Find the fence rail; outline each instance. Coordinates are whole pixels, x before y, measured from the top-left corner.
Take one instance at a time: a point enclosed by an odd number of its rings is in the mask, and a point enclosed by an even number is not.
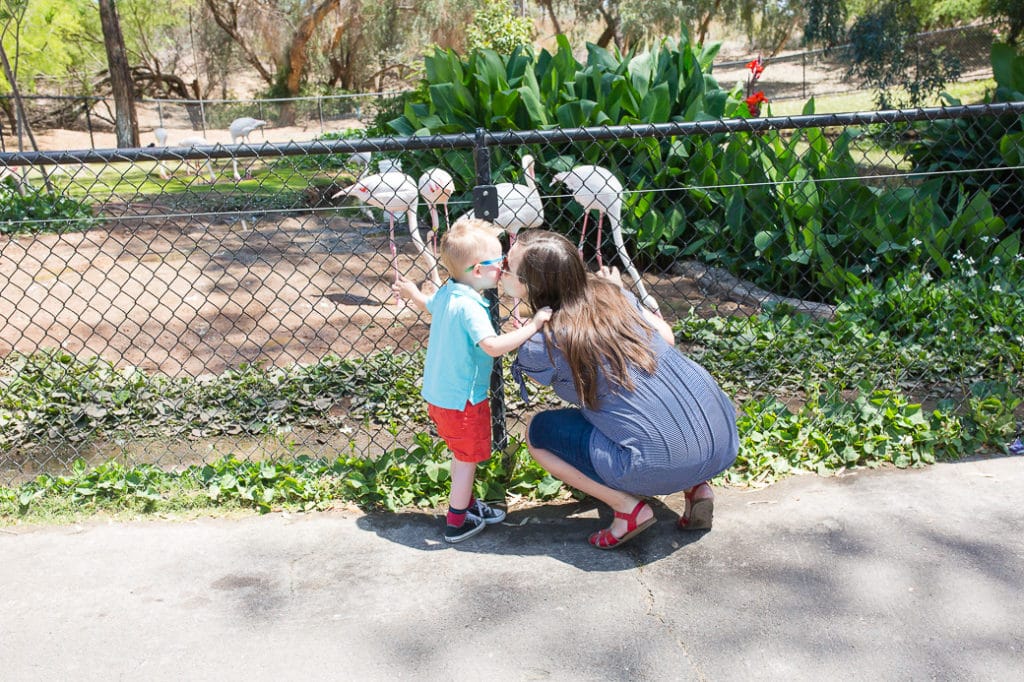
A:
[[[1024,176],[1019,154],[1024,103],[599,128],[187,147],[0,153],[4,213],[0,233],[0,482],[68,468],[72,460],[118,458],[179,467],[229,453],[253,458],[350,453],[372,456],[430,430],[416,387],[429,320],[390,298],[394,268],[432,289],[435,260],[422,233],[446,228],[445,213],[485,212],[514,233],[518,218],[483,200],[515,193],[540,204],[545,226],[580,242],[586,262],[637,266],[625,283],[677,327],[680,347],[709,367],[751,419],[788,412],[821,421],[824,402],[834,410],[870,399],[898,412],[906,403],[970,412],[974,387],[1003,383],[1020,396],[1023,301],[1020,233],[1024,225]],[[358,182],[378,193],[382,172],[399,167],[415,182],[430,167],[448,168],[456,190],[435,220],[417,197],[397,216],[335,195]],[[624,187],[593,187],[616,203],[620,220],[605,215],[604,242],[583,231],[584,213],[574,194],[553,180],[556,173],[593,166],[605,167]],[[495,374],[495,444],[520,437],[533,411],[558,400],[539,389],[528,406],[509,390],[499,362]],[[978,302],[961,318],[945,306],[965,283],[1002,297],[998,310]],[[511,313],[507,300],[494,304],[497,325]],[[624,236],[626,253],[610,244],[608,231]],[[536,194],[523,160],[535,158]],[[399,255],[392,261],[388,244],[393,228]]]

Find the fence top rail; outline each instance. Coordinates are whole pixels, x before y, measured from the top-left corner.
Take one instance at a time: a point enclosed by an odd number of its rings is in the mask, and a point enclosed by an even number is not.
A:
[[[277,157],[322,154],[342,154],[440,149],[466,149],[478,146],[508,146],[638,138],[707,135],[736,132],[765,132],[773,130],[789,130],[973,118],[1004,115],[1024,115],[1024,102],[1004,103],[841,113],[710,120],[689,122],[542,130],[490,132],[481,129],[474,133],[405,137],[380,137],[360,139],[319,140],[302,142],[196,146],[190,147],[148,147],[138,148],[0,153],[0,166],[40,165],[205,159]]]

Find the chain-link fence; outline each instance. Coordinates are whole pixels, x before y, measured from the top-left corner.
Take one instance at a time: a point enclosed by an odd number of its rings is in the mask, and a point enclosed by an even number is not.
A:
[[[188,139],[204,139],[209,144],[241,141],[233,124],[241,120],[259,121],[261,126],[245,130],[248,142],[294,139],[299,135],[309,139],[361,126],[367,121],[372,121],[382,111],[401,110],[403,90],[371,93],[356,93],[288,98],[244,99],[163,99],[141,98],[135,101],[142,145],[175,146]],[[87,133],[89,143],[76,142],[75,148],[99,149],[115,145],[112,134],[115,119],[114,104],[110,97],[83,96],[28,95],[21,97],[29,127],[36,131],[66,130]],[[11,152],[32,149],[32,143],[27,131],[19,130],[13,97],[0,95],[0,152]],[[61,138],[38,145],[41,150],[67,149]]]
[[[1023,346],[1020,237],[1024,211],[1021,154],[1023,103],[937,109],[470,135],[38,153],[0,154],[4,213],[0,249],[0,482],[67,468],[72,461],[117,458],[179,467],[230,453],[242,457],[369,455],[408,444],[431,428],[417,390],[430,320],[393,299],[390,286],[396,270],[432,289],[437,284],[430,235],[467,211],[489,216],[512,233],[537,226],[534,219],[580,243],[586,262],[618,265],[631,289],[677,328],[680,347],[709,367],[743,411],[759,412],[895,396],[915,404],[967,409],[974,384],[1008,381],[1021,394],[1019,347]],[[1002,309],[969,310],[973,323],[950,315],[946,294],[926,287],[928,280],[969,282],[1010,296]],[[497,446],[506,432],[519,438],[532,411],[557,400],[539,389],[528,406],[508,385],[496,392]],[[434,206],[423,201],[417,180],[436,167],[452,176],[452,193]],[[511,302],[503,299],[494,315],[507,326]],[[576,172],[578,183],[556,181],[555,174]],[[962,340],[945,347],[946,332]]]

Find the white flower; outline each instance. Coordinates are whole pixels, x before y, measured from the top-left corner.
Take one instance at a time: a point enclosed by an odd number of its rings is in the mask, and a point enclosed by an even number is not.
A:
[[[994,284],[992,287],[992,291],[996,293],[1002,293],[1003,290],[999,284]]]
[[[922,281],[926,283],[930,282],[934,279],[933,278],[931,274],[926,272],[922,276]]]
[[[993,256],[991,260],[992,264],[995,265],[999,265],[1001,259],[997,256]]]
[[[911,240],[912,245],[916,247],[917,247],[921,246],[923,242],[919,239],[915,237]]]

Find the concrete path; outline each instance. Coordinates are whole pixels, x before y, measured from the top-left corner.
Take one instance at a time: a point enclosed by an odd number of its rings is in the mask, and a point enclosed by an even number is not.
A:
[[[759,491],[720,490],[713,532],[687,534],[674,528],[681,495],[656,504],[659,523],[616,552],[596,552],[584,539],[603,523],[593,505],[552,505],[513,510],[507,522],[455,547],[440,543],[440,519],[418,513],[360,515],[340,512],[259,517],[0,528],[0,679],[7,680],[847,680],[1011,680],[1024,678],[1024,457],[1004,457],[938,465],[919,470],[862,472],[838,478],[797,477]]]

